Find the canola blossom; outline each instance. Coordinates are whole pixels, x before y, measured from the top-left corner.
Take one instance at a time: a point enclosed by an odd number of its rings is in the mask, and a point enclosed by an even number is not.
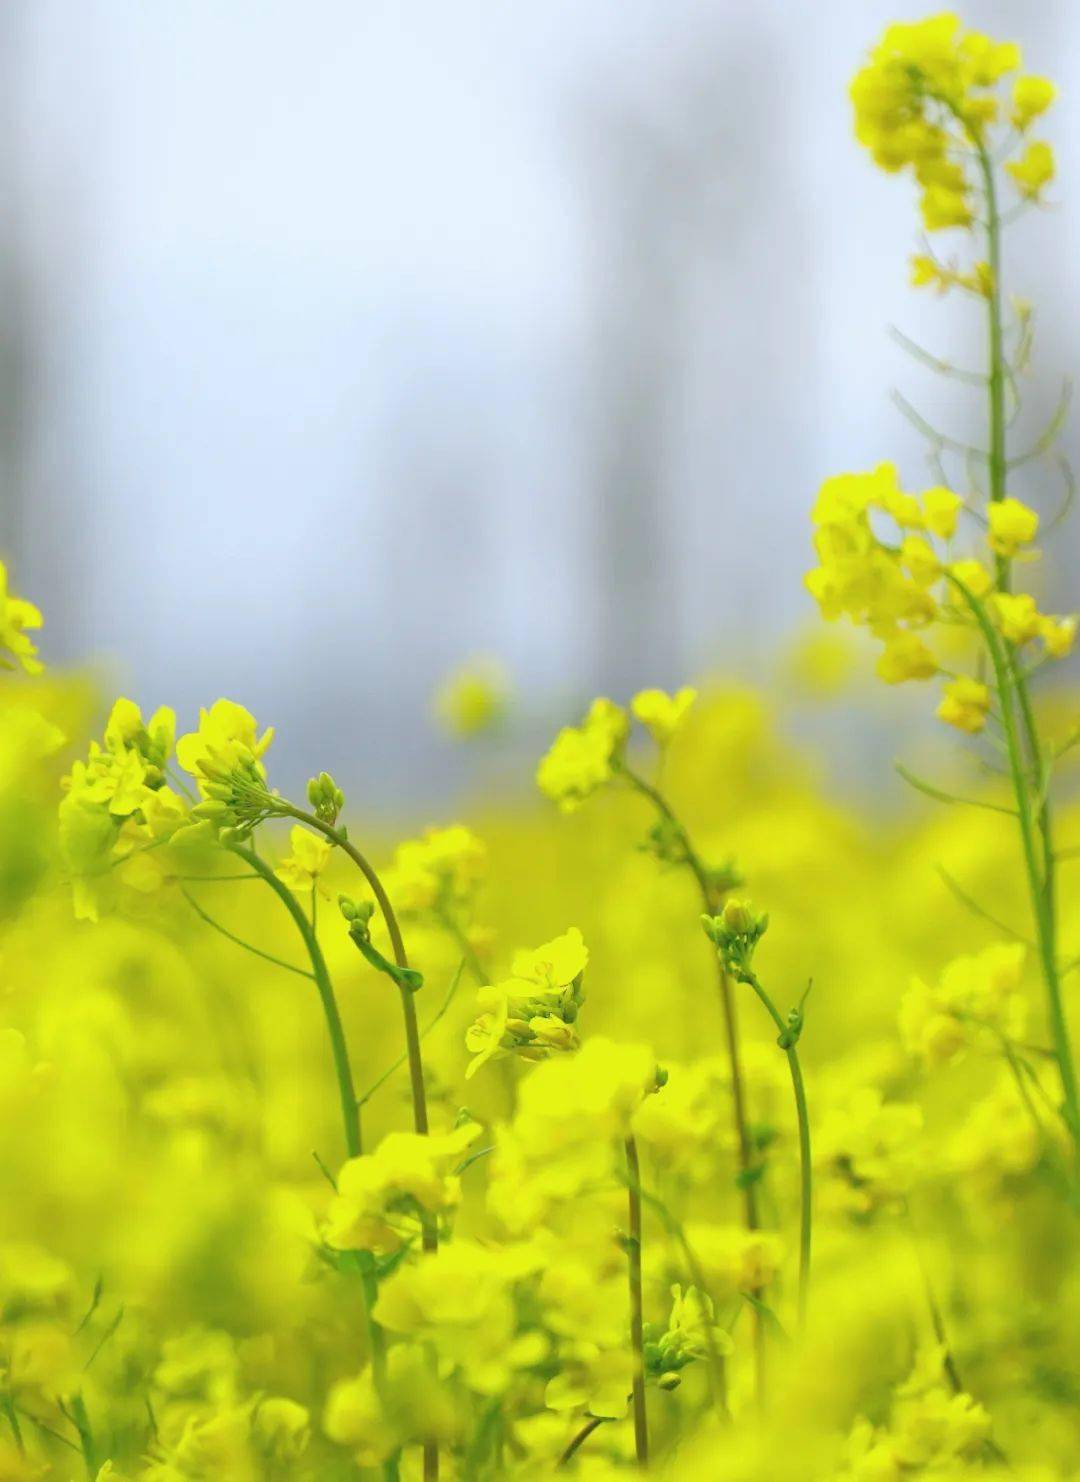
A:
[[[1015,448],[1020,379],[1032,350],[1033,310],[1005,296],[1004,230],[1047,197],[1055,167],[1041,128],[1057,90],[1023,69],[1020,50],[942,16],[888,27],[851,84],[856,138],[881,169],[914,178],[924,231],[954,233],[955,257],[920,249],[910,265],[914,288],[966,295],[986,326],[987,363],[964,380],[981,402],[983,442],[966,446],[902,403],[928,440],[932,475],[910,483],[891,460],[828,478],[807,504],[815,564],[805,581],[823,619],[868,630],[883,683],[928,685],[953,772],[929,779],[897,764],[914,806],[905,816],[839,806],[789,737],[790,683],[771,694],[717,680],[594,699],[537,760],[534,790],[395,840],[323,769],[296,800],[273,774],[272,728],[226,697],[189,719],[119,697],[99,720],[83,682],[45,669],[32,640],[42,616],[0,580],[0,815],[12,821],[0,847],[0,1478],[7,1482],[247,1482],[653,1476],[825,1482],[1069,1482],[1077,1476],[1080,1274],[1080,1111],[1073,1031],[1080,939],[1072,898],[1080,853],[1080,806],[1070,785],[1080,714],[1064,675],[1078,620],[1043,604],[1060,510],[1020,481],[1041,458],[1060,471],[1059,414]],[[511,711],[506,677],[487,662],[463,666],[440,690],[434,709],[454,738],[492,748]],[[820,647],[803,670],[827,699],[846,669]]]

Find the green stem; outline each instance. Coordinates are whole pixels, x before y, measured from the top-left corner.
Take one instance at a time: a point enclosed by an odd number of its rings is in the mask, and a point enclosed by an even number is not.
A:
[[[742,1070],[736,1005],[730,978],[717,953],[711,953],[716,965],[718,990],[721,1003],[732,1090],[733,1121],[737,1145],[745,1224],[749,1231],[760,1229],[760,1222],[755,1182],[756,1174]],[[677,835],[683,848],[685,863],[697,884],[704,912],[712,916],[718,903],[708,872],[687,831],[661,792],[623,763],[621,769],[628,782],[649,801]],[[754,1335],[756,1378],[759,1402],[763,1400],[765,1384],[765,1326],[759,1309],[754,1307]],[[761,1291],[752,1293],[760,1299]]]
[[[809,1115],[801,1067],[795,1042],[791,1042],[792,1028],[784,1020],[754,972],[745,965],[741,973],[764,1006],[777,1027],[789,1066],[797,1118],[800,1155],[800,1226],[798,1292],[798,1312],[800,1329],[805,1328],[810,1276],[812,1226],[812,1172]]]
[[[624,1142],[627,1167],[629,1228],[627,1246],[631,1325],[631,1342],[633,1357],[633,1412],[636,1460],[640,1468],[648,1465],[648,1432],[644,1360],[642,1266],[642,1210],[639,1156],[634,1136],[628,1136]]]
[[[342,1023],[333,986],[314,927],[292,892],[253,849],[234,844],[231,850],[245,861],[274,891],[287,909],[302,938],[312,966],[312,973],[320,998],[329,1035],[338,1086],[346,1148],[349,1158],[360,1156],[362,1151],[360,1112]],[[382,1330],[372,1316],[377,1292],[374,1274],[363,1261],[358,1261],[364,1318],[376,1388],[381,1393],[385,1386],[385,1340]],[[397,1482],[399,1470],[396,1458],[390,1458],[382,1465],[386,1482]]]
[[[1062,1086],[1065,1119],[1080,1156],[1080,1096],[1062,997],[1055,944],[1052,890],[1048,891],[1040,869],[1041,856],[1052,870],[1054,863],[1051,848],[1048,859],[1045,835],[1043,850],[1039,850],[1013,702],[1016,685],[1013,665],[981,601],[957,578],[949,572],[948,579],[960,593],[982,633],[993,668],[1000,701],[1008,755],[1043,979],[1046,991],[1051,1033]]]
[[[359,1110],[344,1032],[334,990],[318,940],[304,911],[289,888],[278,877],[274,871],[255,851],[243,845],[232,845],[231,849],[261,876],[284,904],[304,942],[312,967],[312,973],[321,1002],[329,1036],[338,1087],[347,1153],[349,1157],[360,1156],[362,1145]]]
[[[991,283],[987,297],[989,374],[988,379],[990,453],[988,460],[991,502],[1005,498],[1007,469],[1006,452],[1005,374],[1001,303],[1001,228],[992,160],[980,138],[974,141],[983,180],[987,214],[986,227],[987,254]],[[1009,563],[1006,557],[997,556],[997,583],[1000,590],[1007,590],[1009,583]]]
[[[408,969],[409,964],[400,928],[390,900],[375,869],[349,839],[344,828],[340,829],[311,813],[287,804],[282,811],[298,821],[322,834],[349,857],[367,881],[385,922],[395,962],[399,968]],[[424,1075],[414,993],[399,983],[411,1088],[414,1128],[418,1134],[427,1135],[429,1128]],[[436,1442],[425,1442],[423,1450],[423,1482],[436,1482],[439,1474],[439,1457]],[[432,1253],[438,1248],[438,1234],[434,1220],[425,1213],[422,1223],[422,1244],[425,1252]]]
[[[556,1468],[561,1468],[567,1464],[590,1436],[602,1425],[608,1422],[608,1417],[594,1417],[589,1417],[564,1450],[556,1464]]]

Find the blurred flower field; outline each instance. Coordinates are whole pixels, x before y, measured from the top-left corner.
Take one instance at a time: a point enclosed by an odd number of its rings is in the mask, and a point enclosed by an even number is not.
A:
[[[960,265],[920,251],[913,284],[968,294],[990,325],[988,365],[971,386],[988,400],[988,442],[977,470],[940,439],[933,486],[908,494],[891,464],[829,480],[806,504],[818,563],[807,582],[826,619],[852,619],[880,643],[877,678],[930,692],[956,747],[945,779],[902,773],[884,807],[841,806],[791,722],[790,681],[749,689],[707,675],[694,686],[600,699],[558,734],[515,800],[471,806],[404,841],[365,825],[365,803],[317,768],[301,800],[276,790],[271,732],[231,699],[189,718],[102,700],[82,678],[41,667],[36,609],[5,586],[0,612],[0,957],[0,1482],[79,1478],[158,1482],[266,1479],[608,1477],[641,1469],[673,1477],[850,1479],[1077,1478],[1080,1449],[1080,1141],[1071,1032],[1080,943],[1072,902],[1080,866],[1080,810],[1070,772],[1080,728],[1075,693],[1053,678],[1076,622],[1038,609],[1036,552],[1054,522],[1019,499],[1006,437],[1033,335],[1029,305],[1004,306],[995,176],[1002,161],[1020,205],[1036,205],[1053,175],[1049,147],[1029,135],[1055,94],[1044,80],[1019,74],[1019,53],[944,18],[889,30],[853,86],[858,136],[883,167],[917,177],[925,228],[986,237],[987,254]],[[462,669],[436,702],[444,724],[492,750],[514,703],[502,671]],[[829,689],[834,649],[820,645],[813,674]]]

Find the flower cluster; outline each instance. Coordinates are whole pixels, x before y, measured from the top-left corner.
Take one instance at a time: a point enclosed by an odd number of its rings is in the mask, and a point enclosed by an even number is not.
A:
[[[920,187],[922,219],[927,231],[972,227],[978,212],[978,194],[986,182],[978,173],[978,161],[986,161],[991,128],[1002,122],[1017,130],[1023,153],[1006,166],[1022,196],[1036,199],[1053,177],[1053,155],[1047,143],[1027,140],[1027,129],[1052,103],[1056,90],[1045,78],[1016,75],[1008,105],[998,94],[1003,79],[1020,71],[1021,55],[1019,47],[964,28],[956,15],[945,13],[920,22],[890,25],[851,85],[856,135],[882,169],[893,172],[909,169]]]
[[[1028,1016],[1028,1002],[1021,988],[1025,951],[1022,943],[998,943],[977,954],[959,957],[948,964],[933,987],[916,977],[900,1004],[899,1023],[902,1037],[908,1048],[932,1066],[951,1062],[968,1047],[990,1041],[991,1048],[999,1052],[1002,1041],[1016,1041],[1024,1034]]]
[[[324,1232],[325,1243],[336,1250],[360,1250],[382,1255],[393,1253],[418,1236],[423,1215],[442,1216],[456,1208],[461,1194],[460,1179],[454,1171],[482,1130],[474,1123],[468,1122],[438,1137],[401,1132],[387,1134],[373,1153],[350,1159],[342,1168],[337,1180],[336,1195],[328,1212]]]
[[[553,1052],[575,1050],[579,1044],[575,1024],[584,999],[582,983],[589,954],[578,928],[570,928],[565,934],[533,950],[520,950],[513,958],[510,977],[501,983],[482,987],[478,994],[479,1015],[466,1034],[466,1047],[475,1055],[465,1074],[470,1079],[482,1065],[499,1053],[512,1053],[530,1061],[545,1058]]]
[[[1031,595],[993,591],[993,575],[976,555],[950,560],[948,549],[964,501],[949,490],[937,485],[918,495],[901,491],[895,466],[887,461],[869,472],[834,476],[823,483],[812,513],[819,566],[809,573],[805,582],[827,620],[844,616],[868,629],[884,645],[877,666],[878,675],[888,683],[930,679],[943,671],[941,662],[926,640],[934,626],[979,630],[971,603],[984,603],[988,618],[1008,643],[1018,649],[1038,639],[1046,656],[1061,659],[1071,652],[1078,620],[1043,615]],[[987,545],[996,556],[1012,558],[1028,551],[1038,529],[1038,516],[1019,500],[1009,497],[989,505]],[[992,705],[989,687],[969,675],[948,680],[938,712],[944,721],[970,733],[982,729]],[[875,514],[892,522],[893,532],[887,540],[873,526]]]
[[[7,567],[0,560],[0,668],[8,669],[21,668],[26,674],[37,675],[44,668],[37,656],[37,648],[28,635],[28,630],[34,630],[42,626],[42,616],[39,610],[30,602],[12,595],[9,590]]]

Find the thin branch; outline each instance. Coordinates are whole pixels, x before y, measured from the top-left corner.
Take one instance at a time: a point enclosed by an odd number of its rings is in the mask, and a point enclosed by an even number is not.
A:
[[[219,923],[205,911],[188,891],[181,887],[181,894],[196,913],[204,922],[236,945],[265,960],[285,970],[309,979],[313,978],[313,974],[307,970],[289,963],[244,940]]]
[[[891,394],[892,400],[903,416],[935,446],[988,462],[990,456],[985,450],[951,437],[935,429],[912,405],[899,391],[894,389]]]
[[[1010,816],[1016,816],[1016,810],[1006,805],[992,803],[986,800],[967,798],[946,792],[923,780],[912,773],[897,761],[894,766],[899,776],[917,791],[935,800],[952,805],[963,805],[981,808]]]
[[[1034,946],[1030,939],[1000,920],[966,893],[950,874],[939,863],[937,871],[943,882],[959,902],[975,915],[992,925],[998,930],[1020,941],[1030,947]]]
[[[1071,379],[1065,376],[1057,405],[1045,427],[1030,449],[1014,458],[1009,460],[1007,465],[1010,470],[1020,467],[1048,452],[1058,438],[1065,420],[1071,400],[1073,387]]]
[[[947,361],[934,355],[895,326],[889,326],[889,333],[896,343],[917,361],[938,373],[958,380],[971,385],[985,387],[987,380],[985,374],[956,367]]]

